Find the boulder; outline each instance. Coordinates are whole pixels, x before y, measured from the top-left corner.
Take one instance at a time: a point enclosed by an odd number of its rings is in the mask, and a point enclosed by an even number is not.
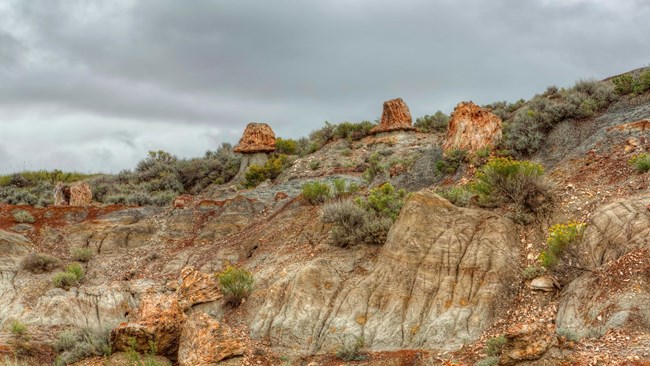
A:
[[[245,154],[264,153],[269,153],[275,151],[275,134],[269,125],[264,123],[249,123],[246,128],[237,146],[235,147],[234,152]]]
[[[245,350],[245,346],[233,333],[225,324],[221,324],[205,313],[198,312],[191,315],[183,327],[180,342],[178,354],[178,361],[180,366],[217,366],[223,360],[243,355]]]
[[[180,304],[183,309],[188,309],[197,304],[215,301],[221,299],[223,296],[220,290],[218,281],[214,275],[205,274],[198,271],[192,267],[187,267],[182,269],[181,274],[180,285],[177,290],[177,296]]]
[[[305,353],[336,352],[341,346],[341,342],[353,343],[356,336],[364,336],[367,346],[374,351],[416,348],[455,350],[466,342],[476,340],[510,304],[517,283],[514,268],[518,265],[519,247],[515,224],[508,219],[487,211],[457,207],[430,191],[420,191],[409,198],[370,271],[344,273],[337,262],[325,259],[317,259],[286,275],[270,287],[265,300],[251,326],[252,334],[261,338],[268,337],[273,345],[299,350]]]
[[[516,365],[524,361],[532,361],[540,359],[553,345],[557,344],[557,337],[555,333],[555,328],[553,324],[539,322],[535,323],[516,325],[508,329],[504,335],[507,340],[507,342],[503,348],[499,362],[499,365],[509,366],[510,365]]]
[[[176,296],[152,293],[145,296],[136,312],[132,317],[133,321],[122,323],[110,333],[110,341],[113,351],[128,351],[131,347],[131,338],[135,343],[135,350],[141,353],[149,352],[151,342],[155,342],[158,354],[170,358],[175,359],[177,353],[182,327],[186,317]]]
[[[530,288],[534,290],[538,290],[548,292],[553,292],[556,288],[555,283],[552,277],[547,275],[541,276],[533,279],[530,283]]]
[[[92,191],[88,183],[81,181],[80,182],[76,182],[71,185],[67,185],[60,182],[57,184],[54,190],[54,206],[75,206],[84,207],[89,206],[92,202]]]
[[[401,131],[416,130],[412,125],[412,119],[409,108],[401,98],[397,98],[384,102],[383,107],[383,111],[380,124],[372,129],[370,132],[374,134],[378,133],[396,131]]]
[[[502,122],[500,118],[486,109],[482,108],[471,102],[461,102],[455,108],[450,120],[445,143],[442,145],[445,152],[454,149],[459,149],[467,151],[471,153],[488,146],[494,146],[500,141],[502,134]]]

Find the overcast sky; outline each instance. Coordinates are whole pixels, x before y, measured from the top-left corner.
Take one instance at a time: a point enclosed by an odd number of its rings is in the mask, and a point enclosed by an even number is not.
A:
[[[580,78],[602,78],[650,64],[650,0],[585,1],[569,0],[496,0],[474,1],[429,0],[317,0],[231,1],[127,0],[1,0],[0,5],[0,174],[25,169],[57,168],[87,172],[129,170],[152,149],[162,149],[183,157],[199,156],[225,141],[236,143],[247,122],[268,122],[280,137],[299,137],[329,122],[373,120],[380,116],[383,100],[402,96],[415,117],[441,110],[448,113],[463,99],[481,103],[528,98],[550,85],[568,86]]]

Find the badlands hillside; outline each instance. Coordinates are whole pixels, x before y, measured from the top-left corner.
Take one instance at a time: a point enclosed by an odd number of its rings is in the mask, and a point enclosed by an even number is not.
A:
[[[0,178],[0,306],[0,365],[385,365],[650,365],[650,70],[638,70],[602,81],[581,81],[571,88],[550,88],[530,100],[481,106],[461,101],[450,117],[440,113],[413,120],[403,99],[385,101],[380,122],[330,124],[299,141],[276,138],[271,126],[261,123],[249,124],[236,148],[226,145],[200,159],[180,160],[163,151],[153,152],[134,169],[114,176],[31,172]]]

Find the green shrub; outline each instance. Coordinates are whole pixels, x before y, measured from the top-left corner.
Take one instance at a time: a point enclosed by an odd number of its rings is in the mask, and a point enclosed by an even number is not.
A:
[[[501,336],[490,338],[486,343],[486,347],[485,351],[488,357],[493,357],[500,356],[504,347],[507,343],[505,336],[501,335]]]
[[[436,165],[436,169],[441,173],[446,174],[455,174],[462,164],[467,161],[467,152],[463,150],[459,149],[452,149],[445,155],[443,159],[438,161]]]
[[[316,181],[313,182],[309,182],[304,184],[302,188],[302,193],[305,198],[311,203],[315,205],[323,203],[330,197],[330,185]]]
[[[221,289],[228,302],[236,306],[240,305],[242,301],[250,295],[253,291],[254,279],[253,275],[248,271],[246,269],[232,266],[228,266],[226,269],[216,275],[221,285]]]
[[[615,86],[614,90],[617,94],[621,95],[625,95],[630,94],[634,91],[635,80],[631,74],[626,74],[613,78],[612,81]]]
[[[320,161],[316,160],[314,160],[309,163],[309,168],[312,170],[318,170],[320,167]]]
[[[337,353],[337,357],[345,361],[361,361],[369,359],[366,354],[362,353],[362,351],[365,346],[365,337],[355,337],[355,341],[351,344],[347,344],[343,343],[341,349]]]
[[[649,90],[650,90],[650,69],[647,70],[639,74],[637,78],[635,79],[633,87],[633,92],[637,94],[642,94]]]
[[[499,362],[499,357],[497,356],[489,356],[479,360],[476,364],[476,366],[497,366]]]
[[[77,278],[74,273],[62,272],[58,272],[53,276],[52,280],[55,287],[66,289],[74,286],[78,284]]]
[[[370,155],[367,159],[368,167],[364,173],[363,172],[363,177],[366,182],[371,183],[379,176],[385,174],[385,168],[381,162],[382,157],[379,153],[375,152]]]
[[[568,265],[572,267],[579,264],[575,260],[578,256],[576,252],[580,240],[586,226],[584,223],[571,222],[567,224],[557,224],[548,229],[549,231],[545,250],[540,253],[540,262],[543,267],[550,271],[559,272],[564,266]]]
[[[75,247],[71,248],[70,252],[73,259],[74,260],[80,262],[88,262],[94,256],[94,252],[91,248]]]
[[[463,207],[467,207],[469,204],[471,199],[474,195],[470,190],[463,186],[459,186],[455,187],[450,187],[440,188],[436,189],[436,193],[450,202],[456,206]]]
[[[254,164],[249,167],[245,175],[245,179],[243,183],[244,187],[249,188],[253,188],[265,181],[274,179],[281,174],[284,169],[291,164],[287,155],[279,154],[275,154],[269,157],[264,166]]]
[[[15,358],[15,355],[13,359],[7,356],[5,356],[4,359],[0,365],[5,366],[30,366],[26,363],[21,361],[16,357]]]
[[[539,164],[528,161],[519,161],[508,158],[493,158],[476,173],[471,188],[478,196],[478,203],[484,206],[492,207],[510,203],[517,213],[525,215],[531,214],[536,215],[550,212],[556,199],[553,193],[553,185],[543,177],[544,171],[543,167]]]
[[[437,111],[433,116],[427,115],[417,118],[415,124],[414,122],[414,127],[418,128],[421,131],[426,133],[435,131],[440,132],[445,132],[448,126],[449,116],[441,111]]]
[[[13,211],[13,217],[16,222],[21,223],[33,223],[35,222],[35,218],[27,211],[18,209]]]
[[[332,181],[333,189],[333,194],[335,198],[343,198],[348,197],[358,192],[360,188],[359,185],[353,182],[348,183],[345,179],[341,178],[337,178]]]
[[[22,338],[26,336],[27,336],[28,329],[27,325],[26,325],[18,320],[13,320],[10,324],[10,331],[13,337]]]
[[[111,330],[116,326],[113,324],[99,326],[87,326],[76,329],[65,330],[58,335],[54,343],[54,349],[58,354],[55,363],[56,366],[69,365],[88,358],[96,356],[109,356],[113,353],[109,340]]]
[[[527,280],[531,280],[540,276],[541,276],[545,273],[545,269],[543,267],[533,266],[527,266],[522,272],[522,277]]]
[[[358,140],[370,134],[370,130],[375,126],[372,122],[368,121],[363,121],[358,123],[344,122],[337,125],[334,130],[332,137],[336,139],[346,139],[350,141]]]
[[[638,172],[643,173],[650,171],[650,154],[644,153],[635,156],[629,161],[630,165],[632,165]]]
[[[81,264],[77,263],[72,263],[65,267],[65,272],[60,272],[56,273],[53,277],[53,283],[55,287],[63,288],[66,289],[73,286],[78,285],[85,277],[85,272]]]
[[[472,164],[476,166],[476,167],[480,167],[486,164],[489,160],[491,153],[491,146],[487,146],[477,150],[472,156],[471,159]]]
[[[25,257],[21,263],[21,267],[25,270],[29,271],[35,274],[43,273],[48,272],[58,267],[61,263],[59,259],[55,257],[46,254],[36,253],[31,253],[26,257]]]
[[[292,139],[287,139],[277,138],[276,141],[276,149],[275,151],[280,154],[293,155],[297,154],[298,145],[296,141]]]
[[[386,183],[370,191],[366,199],[360,198],[357,199],[357,204],[368,211],[372,211],[379,216],[389,218],[393,221],[395,221],[405,201],[407,195],[404,189],[396,190],[390,183]]]
[[[383,245],[393,222],[390,218],[380,217],[375,213],[366,210],[353,202],[348,200],[329,203],[324,206],[322,212],[322,219],[324,223],[333,224],[330,234],[330,240],[331,244],[343,248],[347,248],[362,244],[373,245]]]

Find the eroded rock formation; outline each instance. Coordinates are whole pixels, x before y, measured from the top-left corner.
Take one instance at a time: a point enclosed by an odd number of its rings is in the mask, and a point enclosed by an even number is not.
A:
[[[380,252],[376,266],[369,274],[351,278],[344,276],[337,268],[337,264],[320,258],[306,264],[302,269],[272,286],[252,325],[253,334],[259,337],[269,337],[274,345],[312,352],[330,352],[339,349],[342,341],[353,342],[355,336],[364,336],[368,346],[374,350],[409,348],[453,349],[468,340],[477,339],[481,333],[509,303],[512,286],[516,286],[514,267],[518,265],[518,240],[514,224],[509,220],[486,211],[458,208],[428,190],[411,195],[389,235],[387,242]]]
[[[588,267],[586,272],[563,289],[557,315],[557,327],[571,330],[580,336],[599,336],[611,329],[626,327],[650,333],[650,252],[650,212],[646,207],[650,202],[650,197],[639,199],[612,203],[599,210],[587,224],[581,245],[581,261]]]
[[[81,181],[68,185],[62,183],[58,183],[54,191],[54,206],[77,206],[84,207],[92,204],[92,191],[89,185],[85,182]]]
[[[178,361],[181,366],[216,366],[223,360],[242,355],[246,349],[244,345],[233,333],[227,325],[220,323],[205,313],[194,313],[189,318],[183,327],[178,354]]]
[[[415,129],[412,125],[412,119],[409,108],[401,98],[397,98],[384,102],[382,115],[380,125],[375,127],[371,131],[371,133],[378,133],[396,131],[406,131]]]
[[[234,152],[245,154],[264,153],[269,153],[275,151],[275,134],[269,125],[264,123],[249,123],[246,128],[237,146],[235,147]]]
[[[452,113],[445,142],[443,148],[445,152],[454,149],[459,149],[474,152],[487,146],[493,146],[500,141],[502,134],[502,122],[500,118],[486,109],[482,108],[471,102],[461,102],[456,107]]]

